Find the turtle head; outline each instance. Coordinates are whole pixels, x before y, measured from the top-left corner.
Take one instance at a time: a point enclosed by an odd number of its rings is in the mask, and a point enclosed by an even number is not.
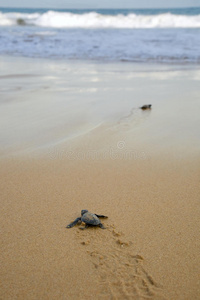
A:
[[[89,211],[87,210],[81,210],[81,216],[82,216]]]

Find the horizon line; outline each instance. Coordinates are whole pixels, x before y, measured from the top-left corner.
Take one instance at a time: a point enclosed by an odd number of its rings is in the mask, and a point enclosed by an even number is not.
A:
[[[123,10],[134,9],[144,10],[147,9],[177,9],[194,8],[200,8],[200,6],[193,6],[175,7],[145,7],[147,8],[141,7],[130,7],[124,8],[118,7],[112,8],[114,7],[110,7],[104,8],[106,7],[98,8],[93,7],[83,8],[65,7],[67,8],[51,7],[28,7],[18,6],[20,7],[12,6],[0,6],[0,8],[10,8],[17,9],[21,8],[26,9],[69,9],[78,10],[91,9],[98,10],[115,9]]]

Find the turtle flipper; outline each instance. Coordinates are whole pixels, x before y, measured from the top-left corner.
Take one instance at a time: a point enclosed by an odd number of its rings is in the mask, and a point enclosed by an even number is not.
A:
[[[95,214],[98,218],[109,218],[107,216]]]
[[[78,218],[73,221],[73,222],[66,226],[66,228],[71,228],[75,226],[81,219],[81,217]]]
[[[102,229],[106,229],[106,227],[103,227],[105,226],[101,223],[100,222],[99,227]]]
[[[79,227],[79,229],[83,230],[88,228],[90,226],[87,224],[85,224],[85,227]]]

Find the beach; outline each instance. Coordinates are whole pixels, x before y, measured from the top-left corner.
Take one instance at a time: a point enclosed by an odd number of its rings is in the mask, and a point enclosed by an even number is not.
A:
[[[200,70],[198,65],[186,64],[168,64],[84,61],[1,56],[0,61],[1,98],[0,107],[0,128],[1,144],[0,148],[1,219],[2,259],[0,275],[1,279],[0,299],[7,299],[128,299],[199,299],[200,291],[200,257],[199,253],[200,239],[199,227],[200,213],[199,207],[200,149],[199,129],[200,125],[199,112],[199,92]],[[107,215],[108,219],[101,219],[106,229],[92,227],[82,231],[78,225],[70,229],[65,227],[79,216],[82,209],[87,209],[93,213]],[[152,110],[143,111],[139,108],[145,104],[152,104]]]

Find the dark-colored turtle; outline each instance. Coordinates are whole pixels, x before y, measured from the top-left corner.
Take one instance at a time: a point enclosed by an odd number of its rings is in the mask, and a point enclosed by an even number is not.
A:
[[[94,214],[89,212],[88,210],[82,210],[81,213],[81,217],[76,218],[73,222],[66,226],[68,227],[65,228],[71,228],[76,225],[80,221],[85,223],[85,227],[80,227],[80,229],[84,229],[90,226],[98,226],[103,229],[105,229],[105,228],[101,222],[100,222],[99,218],[107,218],[107,216]]]
[[[149,104],[148,105],[144,105],[141,107],[139,107],[143,110],[147,110],[152,108],[150,107],[153,105]]]

